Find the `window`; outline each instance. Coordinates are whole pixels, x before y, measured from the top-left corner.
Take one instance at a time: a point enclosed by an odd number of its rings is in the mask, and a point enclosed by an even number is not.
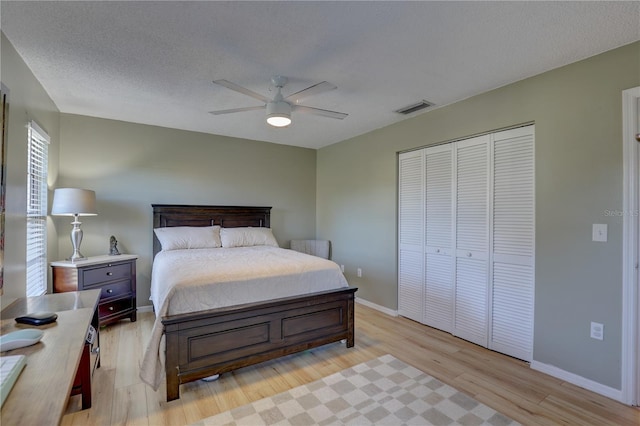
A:
[[[28,126],[27,203],[26,248],[26,278],[27,284],[26,293],[27,297],[46,294],[47,286],[47,188],[48,154],[49,136],[35,122],[31,121]]]

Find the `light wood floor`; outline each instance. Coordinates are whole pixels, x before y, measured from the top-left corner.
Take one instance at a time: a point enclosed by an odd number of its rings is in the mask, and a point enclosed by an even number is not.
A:
[[[640,425],[640,409],[630,407],[530,369],[527,363],[493,352],[406,319],[391,317],[357,303],[356,308],[356,345],[348,350],[344,344],[337,343],[225,374],[216,382],[197,381],[181,386],[181,399],[166,403],[164,385],[156,392],[141,382],[138,376],[138,366],[151,331],[154,317],[152,313],[140,313],[135,324],[125,320],[101,330],[101,346],[102,366],[94,373],[92,409],[80,411],[80,396],[72,397],[62,425],[185,425],[244,404],[311,382],[346,368],[388,353],[452,386],[525,425]]]

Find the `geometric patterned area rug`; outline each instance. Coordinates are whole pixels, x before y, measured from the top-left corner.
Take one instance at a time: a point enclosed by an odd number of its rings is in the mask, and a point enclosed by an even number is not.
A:
[[[197,422],[193,426],[246,425],[414,425],[518,425],[513,420],[417,369],[389,355],[384,356],[347,369],[314,382],[213,416]]]

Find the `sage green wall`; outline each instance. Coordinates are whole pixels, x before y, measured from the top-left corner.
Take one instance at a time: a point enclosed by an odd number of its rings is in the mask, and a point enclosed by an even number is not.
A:
[[[49,148],[49,165],[48,174],[50,188],[53,188],[57,175],[59,136],[59,111],[39,82],[34,76],[3,33],[1,33],[1,48],[0,81],[9,89],[9,108],[7,156],[7,179],[4,268],[4,300],[26,296],[26,238],[27,160],[28,136],[27,125],[32,119],[49,134],[51,141]],[[57,242],[51,221],[49,227],[48,251],[49,261],[57,258]]]
[[[359,297],[391,309],[397,309],[397,152],[528,122],[535,122],[536,142],[536,260],[534,359],[616,389],[621,389],[622,232],[622,218],[605,216],[606,210],[622,210],[622,90],[640,85],[640,43],[635,43],[495,90],[319,150],[317,170],[317,237],[331,239],[334,261],[345,265],[348,281],[359,288]],[[591,242],[592,223],[608,223],[608,242]],[[589,338],[590,321],[604,323],[605,337],[602,342]],[[356,278],[356,267],[362,267],[364,277]]]
[[[316,150],[123,122],[61,113],[60,126],[60,172],[58,187],[85,187],[96,191],[98,216],[82,218],[84,235],[81,250],[85,256],[108,254],[110,236],[115,234],[121,252],[139,254],[137,277],[139,306],[148,305],[152,254],[152,203],[184,204],[272,206],[271,225],[280,245],[288,248],[290,239],[311,238],[315,235]],[[59,251],[62,256],[71,253],[69,218],[55,218],[59,233]]]

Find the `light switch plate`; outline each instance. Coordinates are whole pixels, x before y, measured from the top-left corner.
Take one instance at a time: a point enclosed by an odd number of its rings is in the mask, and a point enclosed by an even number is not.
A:
[[[607,224],[593,224],[592,233],[592,241],[599,242],[607,242]]]
[[[604,334],[604,325],[600,323],[592,322],[591,321],[590,333],[590,337],[594,339],[601,340],[603,340]]]

